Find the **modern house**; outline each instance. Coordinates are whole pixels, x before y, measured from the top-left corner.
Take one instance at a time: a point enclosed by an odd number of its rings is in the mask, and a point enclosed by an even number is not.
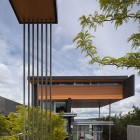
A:
[[[57,7],[56,0],[9,0],[9,1],[20,24],[23,24],[23,104],[25,107],[25,90],[26,86],[25,75],[25,62],[28,61],[28,73],[29,80],[28,87],[28,106],[30,106],[30,83],[32,84],[33,90],[33,106],[43,105],[43,109],[51,109],[58,114],[61,111],[65,111],[64,118],[68,120],[67,129],[69,137],[74,132],[76,137],[72,139],[82,140],[91,139],[97,140],[102,139],[101,133],[103,132],[102,125],[113,125],[112,122],[100,122],[102,121],[94,122],[75,122],[74,120],[75,114],[71,112],[71,108],[99,108],[99,119],[100,117],[100,107],[102,107],[121,100],[134,95],[134,76],[127,77],[129,76],[52,76],[52,24],[58,24]],[[47,61],[48,55],[47,49],[49,45],[50,49],[50,77],[34,77],[34,62],[37,58],[37,67],[36,65],[37,74],[43,75],[43,65],[45,64],[46,73],[47,75],[48,65]],[[28,121],[28,139],[30,139],[30,133],[35,131],[31,130],[29,125],[30,121]],[[40,50],[41,52],[41,66],[38,70],[38,64],[40,63],[38,57]],[[24,125],[23,136],[25,140],[26,136],[25,126],[25,112],[24,115]],[[50,127],[50,137],[52,140],[52,127]],[[41,133],[43,132],[43,126],[42,124]],[[32,65],[30,59],[30,58],[32,55]],[[48,33],[48,23],[50,28]],[[42,61],[44,56],[46,61]],[[30,115],[28,115],[28,120],[30,120]],[[48,37],[50,41],[48,46]],[[32,78],[30,73],[32,69]],[[32,133],[32,138],[34,137],[34,133]],[[44,46],[46,50],[43,50]],[[28,51],[24,51],[28,48]],[[37,50],[35,55],[35,50]],[[28,56],[28,60],[27,59],[27,54]],[[52,123],[49,124],[52,126]],[[35,36],[37,37],[35,40]],[[28,54],[25,53],[28,52]],[[32,68],[29,67],[32,66]],[[100,134],[98,132],[99,130]]]
[[[99,119],[100,117],[100,107],[102,107],[124,99],[130,97],[134,95],[134,75],[133,75],[129,77],[127,76],[53,76],[52,79],[52,110],[57,113],[61,111],[65,111],[64,117],[68,120],[67,129],[68,134],[70,137],[73,133],[73,140],[86,140],[90,139],[101,140],[103,129],[103,125],[107,125],[109,126],[113,125],[113,122],[109,121],[110,122],[104,122],[99,120],[97,121],[74,121],[74,116],[75,118],[76,114],[71,112],[71,108],[99,108]],[[45,109],[49,109],[50,94],[50,80],[48,76],[48,80],[47,89],[45,80],[46,81],[45,77],[41,78],[42,77],[34,77],[34,81],[32,76],[29,79],[31,84],[34,85],[34,105],[37,106],[37,101],[40,106],[41,100],[43,103],[43,108]],[[41,85],[42,81],[43,78],[43,85]],[[46,101],[47,98],[47,103]]]

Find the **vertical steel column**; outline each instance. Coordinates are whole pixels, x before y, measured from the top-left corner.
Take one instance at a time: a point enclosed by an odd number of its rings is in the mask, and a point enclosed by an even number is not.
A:
[[[99,99],[99,120],[100,120],[100,106],[102,106],[100,105],[100,99]],[[102,136],[101,135],[99,135],[99,140],[102,140]],[[101,133],[100,133],[101,134]]]
[[[52,23],[50,23],[50,140],[52,140]]]
[[[99,101],[99,120],[100,118],[100,99]]]
[[[30,140],[30,79],[29,81],[30,75],[30,23],[28,23],[28,140]]]
[[[47,22],[46,25],[46,140],[48,140],[48,109],[47,102],[48,98],[47,100],[48,96],[47,98],[48,94],[48,90],[47,92],[48,88],[47,89],[48,82],[48,73],[47,75],[48,68],[47,70],[48,62],[48,45],[47,32],[48,32],[47,29]]]
[[[111,121],[111,100],[109,100],[109,121]],[[111,140],[111,125],[109,125],[109,140]]]
[[[32,140],[34,140],[34,24],[32,24],[32,80],[33,78],[32,85]]]
[[[42,140],[43,132],[43,22],[41,25],[41,140]]]
[[[25,140],[26,136],[25,132],[25,128],[26,124],[25,126],[26,121],[26,117],[24,116],[26,116],[25,107],[25,41],[26,43],[25,38],[26,40],[25,32],[26,28],[25,27],[25,22],[23,25],[23,140]]]
[[[37,112],[37,135],[36,140],[40,139],[39,138],[39,132],[38,119],[39,119],[38,114],[38,105],[39,107],[38,100],[38,92],[39,78],[39,26],[37,22],[37,108],[36,106]]]

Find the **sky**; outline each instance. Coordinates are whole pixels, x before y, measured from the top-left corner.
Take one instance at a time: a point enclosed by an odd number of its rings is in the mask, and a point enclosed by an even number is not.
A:
[[[78,19],[80,16],[95,13],[93,12],[98,11],[101,13],[98,1],[92,0],[57,0],[58,18],[58,24],[53,25],[53,67],[52,74],[55,76],[117,76],[126,75],[131,76],[133,73],[135,76],[135,96],[126,99],[112,104],[112,114],[125,113],[132,110],[132,105],[140,106],[139,100],[140,98],[140,76],[137,75],[138,71],[133,69],[119,68],[114,67],[116,66],[99,66],[98,64],[90,65],[88,63],[91,58],[84,58],[85,54],[82,54],[80,50],[76,48],[76,44],[73,43],[72,40],[81,29]],[[23,53],[23,36],[22,32],[23,28],[21,24],[19,24],[8,0],[0,0],[0,96],[22,103],[23,100],[22,95],[22,89],[23,61],[22,57]],[[105,56],[107,55],[115,57],[120,57],[124,55],[131,50],[131,44],[127,42],[127,38],[133,33],[137,32],[137,23],[133,23],[132,21],[128,21],[130,22],[118,28],[118,30],[115,29],[113,24],[107,23],[102,27],[98,28],[96,32],[92,32],[96,38],[92,41],[97,48],[100,56]],[[88,118],[96,117],[98,113],[98,109],[91,108],[87,109],[81,108],[83,109],[72,109],[73,113],[77,113],[77,117]],[[104,106],[106,107],[101,108],[101,115],[108,114],[108,106]],[[26,71],[27,73],[27,66]]]

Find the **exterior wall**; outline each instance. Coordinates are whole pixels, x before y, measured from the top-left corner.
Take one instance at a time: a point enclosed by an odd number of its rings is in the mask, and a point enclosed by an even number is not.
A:
[[[52,87],[52,99],[55,100],[67,100],[68,98],[75,99],[93,99],[122,99],[123,97],[123,86],[121,85],[99,85],[101,86],[95,85],[94,86],[88,85],[74,85],[60,85],[58,86],[56,85]],[[38,86],[38,98],[40,101],[41,97],[41,86]],[[43,86],[43,98],[45,101],[46,97],[46,88],[47,87]],[[48,94],[50,89],[48,85]],[[50,98],[48,95],[48,99]]]
[[[0,97],[0,114],[5,115],[7,115],[11,112],[16,112],[16,106],[19,105],[18,103],[11,100],[5,99],[7,98]]]
[[[127,98],[133,96],[135,93],[135,81],[134,83],[135,79],[135,76],[133,75],[131,76],[124,81],[123,86],[124,92],[123,90],[124,96],[123,94],[124,98]]]
[[[140,140],[140,126],[138,126],[128,125],[127,128],[127,140]]]

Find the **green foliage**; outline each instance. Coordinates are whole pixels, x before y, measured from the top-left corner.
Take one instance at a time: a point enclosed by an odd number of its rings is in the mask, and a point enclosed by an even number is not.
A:
[[[140,33],[136,33],[138,34],[132,34],[130,38],[128,38],[128,42],[132,41],[130,42],[132,42],[132,47],[136,49],[138,49],[136,48],[140,46]]]
[[[0,137],[0,140],[18,140],[19,138],[19,136],[17,135],[13,135],[15,136],[6,136]]]
[[[0,116],[0,134],[7,134],[8,133],[7,124],[8,124],[5,116],[1,115]]]
[[[32,140],[32,133],[34,133],[34,138],[36,138],[38,133],[38,137],[43,140],[47,138],[45,137],[48,137],[48,140],[51,138],[49,138],[50,130],[50,113],[49,109],[48,111],[44,110],[42,112],[40,108],[34,108],[30,107],[29,110],[30,108],[30,137]],[[3,133],[2,131],[2,134],[7,134],[10,136],[8,137],[3,137],[3,140],[17,140],[20,135],[21,139],[24,137],[22,136],[24,123],[23,119],[23,106],[17,106],[17,110],[18,109],[16,113],[10,113],[8,117],[4,120],[4,122],[6,121],[8,125],[6,126],[6,130],[8,130],[8,133]],[[65,121],[63,120],[61,115],[59,115],[59,116],[52,112],[52,136],[53,140],[64,140],[66,136],[66,132],[64,128],[64,125]],[[26,107],[25,110],[25,117],[26,115],[25,123],[26,121],[25,125],[26,137],[28,134],[28,107]],[[34,122],[33,119],[33,111],[34,113]],[[41,132],[41,131],[43,127],[43,132]],[[47,115],[47,120],[46,117],[46,113]],[[34,130],[33,128],[34,125]]]
[[[137,107],[133,106],[133,111],[126,113],[128,114],[122,115],[121,113],[118,115],[112,116],[111,119],[114,123],[114,126],[112,128],[112,140],[127,140],[127,125],[134,125],[139,126],[140,124],[140,107]],[[108,136],[108,128],[104,129],[104,135],[107,136]],[[109,120],[109,116],[105,117],[102,118],[102,119],[107,121]]]
[[[77,43],[77,48],[81,48],[81,52],[86,52],[86,56],[89,56],[91,59],[89,63],[92,64],[96,62],[102,65],[114,65],[118,67],[125,67],[129,68],[132,67],[139,70],[140,68],[140,53],[138,49],[140,45],[140,10],[135,11],[135,7],[140,5],[140,0],[110,0],[99,0],[100,7],[103,12],[102,14],[99,14],[96,10],[93,15],[91,13],[87,16],[84,15],[79,18],[80,24],[82,28],[81,32],[77,34],[77,36],[72,41]],[[130,36],[127,41],[132,43],[132,52],[127,53],[125,56],[119,58],[109,57],[111,56],[106,56],[102,58],[98,56],[97,48],[93,45],[93,40],[94,36],[90,34],[90,29],[94,29],[95,32],[99,26],[103,26],[105,22],[109,22],[114,23],[114,25],[116,29],[120,26],[125,23],[128,23],[130,19],[138,23],[138,33],[135,33]]]

